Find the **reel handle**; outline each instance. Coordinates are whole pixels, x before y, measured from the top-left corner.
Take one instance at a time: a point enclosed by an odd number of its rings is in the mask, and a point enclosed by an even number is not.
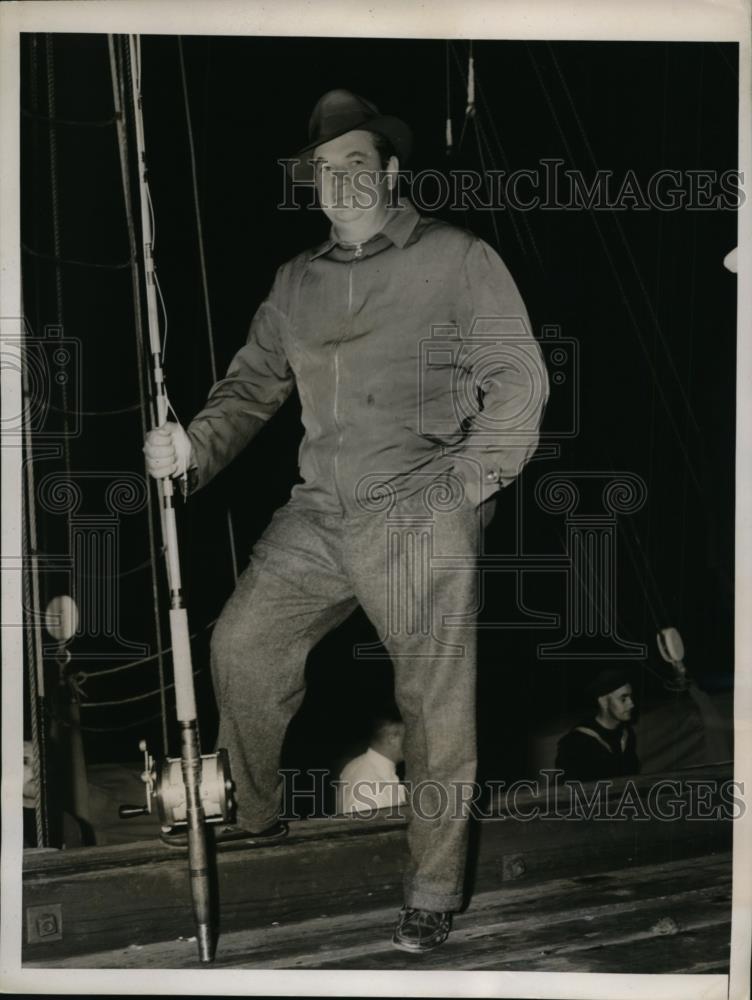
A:
[[[143,815],[148,815],[150,811],[147,806],[141,806],[126,804],[119,806],[118,812],[121,819],[125,819]]]
[[[144,763],[144,769],[141,775],[141,779],[144,783],[146,801],[145,805],[124,804],[119,806],[118,813],[120,819],[124,819],[151,814],[152,810],[152,799],[154,790],[155,776],[153,771],[154,765],[154,760],[149,753],[145,739],[139,742],[139,749],[143,753]]]

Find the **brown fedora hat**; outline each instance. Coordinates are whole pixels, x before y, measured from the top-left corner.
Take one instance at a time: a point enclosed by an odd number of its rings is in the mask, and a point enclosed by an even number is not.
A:
[[[412,134],[408,124],[393,116],[382,115],[373,103],[347,90],[335,89],[324,94],[315,105],[309,121],[308,142],[297,154],[297,158],[286,164],[297,182],[312,181],[314,174],[312,162],[309,155],[317,146],[354,130],[365,130],[377,133],[390,141],[401,164],[407,160],[412,146]]]

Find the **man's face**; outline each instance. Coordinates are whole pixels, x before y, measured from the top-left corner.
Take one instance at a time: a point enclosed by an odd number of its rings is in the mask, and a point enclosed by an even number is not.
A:
[[[354,130],[316,147],[314,157],[316,185],[322,209],[332,222],[353,223],[385,205],[389,195],[388,173],[396,170],[396,161],[393,157],[388,166],[388,171],[383,170],[379,153],[375,146],[372,133],[362,130]]]
[[[619,688],[600,698],[599,701],[606,714],[615,721],[620,722],[628,722],[631,718],[634,708],[634,702],[632,696],[632,689],[630,683]]]
[[[30,741],[24,741],[23,752],[23,804],[24,808],[33,807],[36,805],[37,790],[37,782],[34,773],[34,765],[33,748]]]

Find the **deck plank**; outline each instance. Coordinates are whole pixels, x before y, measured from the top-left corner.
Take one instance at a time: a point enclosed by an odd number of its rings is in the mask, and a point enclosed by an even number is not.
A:
[[[472,969],[532,971],[727,972],[730,926],[730,858],[730,854],[702,863],[682,861],[576,878],[565,878],[535,886],[514,885],[476,895],[469,910],[456,918],[454,931],[445,946],[425,956],[412,956],[394,950],[389,943],[395,915],[394,907],[380,907],[364,912],[292,922],[276,921],[261,929],[228,933],[221,937],[215,964],[217,968],[279,968]],[[195,943],[185,934],[181,939],[127,948],[53,962],[30,963],[38,967],[101,968],[195,968]]]
[[[324,830],[315,821],[274,847],[218,854],[216,868],[222,932],[266,927],[272,919],[286,922],[400,905],[402,874],[406,857],[405,829],[359,826],[356,833]],[[37,861],[24,875],[24,906],[63,905],[64,939],[40,944],[24,943],[24,961],[45,960],[192,935],[193,931],[186,856],[156,845],[140,845],[126,866],[120,863],[123,848],[104,849],[113,862],[103,869],[101,857],[82,864],[75,859],[65,862],[64,870]],[[702,857],[702,866],[719,851],[725,853],[730,845],[731,823],[681,821],[646,825],[611,821],[543,821],[529,823],[488,821],[481,824],[472,880],[473,897],[486,889],[519,882],[530,886],[568,875],[607,871],[617,866],[631,868],[650,863],[667,863],[682,857]]]

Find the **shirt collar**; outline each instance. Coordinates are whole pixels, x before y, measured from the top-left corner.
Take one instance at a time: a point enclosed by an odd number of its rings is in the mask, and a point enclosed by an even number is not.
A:
[[[370,757],[374,763],[380,765],[384,771],[391,776],[393,773],[396,774],[396,765],[392,760],[379,752],[372,747],[369,746],[366,752],[366,756]]]
[[[385,224],[380,231],[363,244],[366,246],[373,240],[386,236],[391,243],[401,249],[406,245],[419,220],[419,214],[413,205],[405,199],[399,199],[397,205],[389,208]],[[313,260],[323,255],[333,248],[338,243],[332,226],[329,237],[326,241],[315,248],[311,253],[309,259]]]

